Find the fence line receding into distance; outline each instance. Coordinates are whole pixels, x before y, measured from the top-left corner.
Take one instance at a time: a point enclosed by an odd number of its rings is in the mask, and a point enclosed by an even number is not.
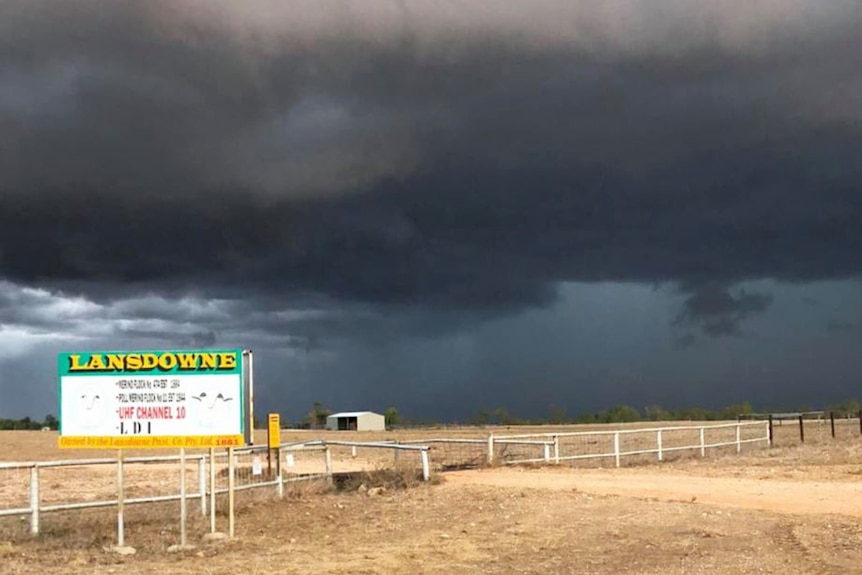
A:
[[[213,532],[215,517],[214,496],[238,490],[271,488],[274,496],[282,497],[287,483],[325,479],[332,482],[335,473],[400,467],[415,470],[427,481],[432,472],[496,464],[569,464],[579,461],[612,461],[617,466],[637,457],[661,461],[670,453],[689,451],[704,458],[711,449],[726,448],[740,452],[745,445],[770,444],[770,428],[767,421],[742,421],[731,423],[572,432],[537,433],[466,438],[436,437],[412,440],[364,442],[323,440],[284,444],[272,451],[263,446],[234,449],[234,466],[227,466],[227,452],[185,454],[183,467],[178,456],[134,457],[16,463],[0,463],[0,516],[30,516],[30,532],[39,534],[41,514],[51,512],[117,506],[121,491],[123,505],[182,500],[183,496],[200,507],[201,515],[209,517]]]

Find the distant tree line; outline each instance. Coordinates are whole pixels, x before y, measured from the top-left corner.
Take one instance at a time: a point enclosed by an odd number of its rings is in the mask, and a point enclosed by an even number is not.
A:
[[[716,409],[697,407],[667,408],[657,405],[647,405],[640,409],[627,405],[617,405],[603,411],[587,412],[570,417],[565,408],[554,405],[550,406],[546,417],[526,418],[511,414],[507,408],[481,409],[468,421],[463,423],[478,425],[519,425],[620,423],[646,421],[705,421],[734,420],[740,415],[759,413],[803,412],[815,411],[812,407],[804,405],[792,406],[765,406],[755,409],[750,402],[745,401]],[[49,414],[41,421],[26,417],[19,419],[0,419],[0,430],[39,430],[45,428],[57,431],[60,421],[54,416]],[[292,425],[282,417],[282,427],[322,429],[332,411],[316,401],[303,420]],[[444,422],[432,419],[406,419],[395,406],[385,409],[384,415],[387,427],[417,427],[439,425]],[[838,403],[831,403],[821,410],[827,413],[833,412],[838,416],[848,415],[856,416],[862,408],[862,404],[855,398]]]
[[[45,416],[43,421],[34,420],[29,417],[25,417],[21,419],[6,419],[0,418],[0,430],[39,430],[44,428],[48,428],[57,431],[59,423],[55,416],[49,414]]]
[[[645,406],[640,409],[627,405],[617,405],[602,411],[586,412],[571,417],[565,408],[555,405],[549,407],[547,415],[541,417],[527,418],[512,414],[505,406],[492,409],[483,408],[467,421],[445,421],[429,418],[416,419],[404,417],[395,406],[387,408],[384,412],[387,427],[424,427],[444,424],[501,425],[544,425],[618,423],[650,421],[717,421],[736,420],[737,416],[758,413],[808,412],[816,410],[806,405],[783,406],[778,405],[754,407],[750,402],[745,401],[714,409],[695,407],[666,408],[655,404]],[[319,429],[324,427],[328,416],[332,414],[332,410],[326,408],[319,402],[315,402],[303,421],[296,423],[292,427]],[[837,415],[849,414],[856,417],[862,406],[855,398],[843,402],[830,404],[821,409],[826,413],[833,412]]]
[[[507,408],[481,409],[472,418],[465,422],[442,421],[438,419],[428,418],[417,419],[404,417],[396,407],[389,407],[383,412],[387,428],[436,426],[445,423],[481,425],[520,425],[608,423],[673,420],[725,420],[736,419],[738,415],[753,413],[753,408],[748,402],[728,406],[714,411],[697,407],[677,409],[666,409],[656,405],[645,406],[642,410],[626,405],[618,405],[604,411],[584,413],[573,417],[568,416],[565,409],[551,405],[547,417],[527,418],[511,414]],[[325,428],[327,417],[334,412],[319,402],[314,402],[312,407],[301,421],[290,422],[283,416],[281,422],[284,428],[317,429]]]
[[[522,425],[618,423],[648,421],[714,421],[735,420],[738,416],[757,413],[806,412],[816,410],[807,405],[787,406],[765,406],[755,409],[750,402],[746,401],[714,409],[697,407],[666,408],[659,405],[648,405],[640,409],[627,405],[617,405],[603,411],[587,412],[570,417],[564,408],[553,406],[549,408],[547,416],[535,418],[524,418],[513,415],[506,408],[480,409],[470,422],[479,425]],[[857,415],[862,406],[855,398],[843,402],[830,404],[821,410],[826,413],[845,414]]]

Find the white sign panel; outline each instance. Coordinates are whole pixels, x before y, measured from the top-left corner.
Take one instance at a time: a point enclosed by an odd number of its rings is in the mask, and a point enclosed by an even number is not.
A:
[[[222,352],[159,352],[60,354],[60,379],[61,447],[205,447],[242,445],[244,428],[244,402],[241,351]]]

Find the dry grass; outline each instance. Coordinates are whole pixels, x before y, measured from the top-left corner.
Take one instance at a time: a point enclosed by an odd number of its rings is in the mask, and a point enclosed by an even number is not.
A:
[[[562,433],[592,431],[604,431],[620,429],[637,429],[674,426],[713,425],[722,422],[640,422],[629,424],[563,425],[531,426],[452,426],[379,432],[332,431],[320,430],[282,430],[281,437],[283,443],[308,441],[320,439],[369,442],[378,441],[411,441],[435,438],[487,439],[490,434],[500,436],[539,433]],[[57,446],[57,432],[1,431],[0,436],[0,461],[37,461],[49,459],[75,459],[113,457],[117,455],[115,450],[73,449],[60,450]],[[126,457],[153,455],[159,451],[147,450],[126,450]],[[266,445],[266,431],[255,430],[255,441],[256,445]],[[187,450],[190,456],[205,453],[200,450]],[[790,430],[792,426],[788,424],[778,430]]]

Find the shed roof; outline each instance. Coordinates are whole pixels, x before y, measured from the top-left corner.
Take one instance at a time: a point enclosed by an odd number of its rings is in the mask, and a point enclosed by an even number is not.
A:
[[[380,415],[370,411],[356,411],[354,412],[341,412],[332,414],[327,417],[330,418],[337,418],[352,417],[356,417],[369,414]]]

